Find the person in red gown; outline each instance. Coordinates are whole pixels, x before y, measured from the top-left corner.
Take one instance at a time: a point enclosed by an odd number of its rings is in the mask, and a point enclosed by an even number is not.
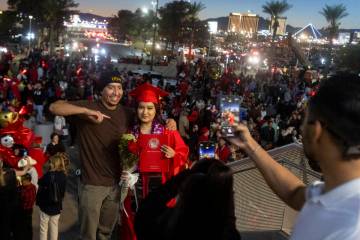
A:
[[[228,162],[231,155],[231,153],[230,149],[227,145],[225,140],[223,139],[225,138],[221,138],[220,137],[218,146],[216,150],[216,155],[218,156],[219,160],[224,161],[222,162],[226,163]]]
[[[137,117],[136,122],[130,131],[138,140],[131,146],[129,146],[129,150],[137,154],[141,151],[141,140],[142,135],[153,134],[165,136],[166,143],[161,146],[161,151],[163,155],[162,160],[168,163],[166,170],[162,170],[161,172],[154,172],[155,175],[161,176],[162,180],[162,183],[164,183],[173,176],[177,175],[181,171],[185,169],[189,152],[189,148],[184,142],[177,130],[167,130],[161,117],[160,106],[160,98],[168,95],[168,93],[148,83],[144,83],[129,93],[129,95],[135,98],[137,103],[136,110]],[[136,239],[133,229],[133,215],[131,212],[129,197],[126,198],[124,207],[127,214],[122,214],[122,227],[121,240],[125,239],[132,240]],[[143,197],[147,196],[148,182],[147,176],[152,172],[142,172],[141,167],[139,171],[142,178],[143,190]],[[140,158],[140,161],[147,161],[147,158]]]

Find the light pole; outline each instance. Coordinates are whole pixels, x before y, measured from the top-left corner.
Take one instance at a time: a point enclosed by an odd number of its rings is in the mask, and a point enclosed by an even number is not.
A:
[[[210,31],[209,36],[210,34],[209,43],[208,55],[208,59],[210,59],[211,47],[212,34]]]
[[[218,23],[214,21],[209,21],[208,24],[209,36],[210,34],[209,42],[208,57],[209,58],[211,54],[211,48],[212,34],[216,34],[217,33]]]
[[[307,39],[309,40],[309,47],[308,45],[309,49],[307,56],[307,57],[310,62],[311,45],[312,45],[312,38]]]
[[[151,58],[151,62],[150,71],[154,70],[153,69],[154,61],[154,56],[155,44],[157,28],[157,18],[158,6],[158,2],[160,1],[156,0],[155,11],[155,21],[154,26],[153,39],[152,43]]]
[[[29,15],[29,36],[28,34],[29,38],[29,50],[30,52],[31,42],[32,34],[31,31],[32,33],[31,26],[31,22],[33,18],[33,16],[31,15]]]

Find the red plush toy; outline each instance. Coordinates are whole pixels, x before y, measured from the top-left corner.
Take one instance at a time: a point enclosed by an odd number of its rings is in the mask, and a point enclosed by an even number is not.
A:
[[[43,164],[48,160],[40,147],[39,147],[42,140],[41,137],[36,137],[32,130],[23,126],[24,120],[22,116],[27,113],[24,107],[18,112],[0,112],[0,137],[1,141],[0,148],[0,156],[4,162],[11,167],[17,169],[23,165],[21,161],[24,156],[29,156],[36,161],[32,161],[37,172],[39,177],[43,176],[42,169]]]

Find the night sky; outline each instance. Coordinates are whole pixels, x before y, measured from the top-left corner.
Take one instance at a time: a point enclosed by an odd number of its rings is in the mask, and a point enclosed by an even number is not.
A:
[[[327,25],[323,16],[319,14],[319,12],[325,4],[331,5],[335,4],[342,3],[347,7],[348,16],[341,20],[341,28],[360,28],[360,19],[358,16],[360,9],[360,0],[288,0],[288,2],[294,6],[284,14],[288,17],[288,23],[294,26],[303,26],[311,22],[318,28],[320,28]],[[261,6],[268,0],[199,0],[207,7],[200,13],[200,18],[203,19],[214,17],[226,16],[231,12],[246,12],[249,10],[264,17],[269,17],[263,13]],[[75,0],[80,4],[79,9],[83,12],[89,12],[105,16],[110,16],[116,13],[120,9],[127,9],[134,10],[139,7],[152,7],[151,0]],[[6,9],[6,0],[0,0],[0,9]],[[160,7],[171,0],[159,0],[159,5]]]

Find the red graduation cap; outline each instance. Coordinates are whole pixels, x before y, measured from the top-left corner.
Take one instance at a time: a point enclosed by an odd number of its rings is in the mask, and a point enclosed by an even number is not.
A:
[[[138,103],[139,102],[146,102],[159,103],[159,101],[160,97],[164,97],[170,94],[157,87],[155,87],[152,85],[148,83],[145,83],[139,86],[135,89],[130,92],[129,95],[135,97]]]

